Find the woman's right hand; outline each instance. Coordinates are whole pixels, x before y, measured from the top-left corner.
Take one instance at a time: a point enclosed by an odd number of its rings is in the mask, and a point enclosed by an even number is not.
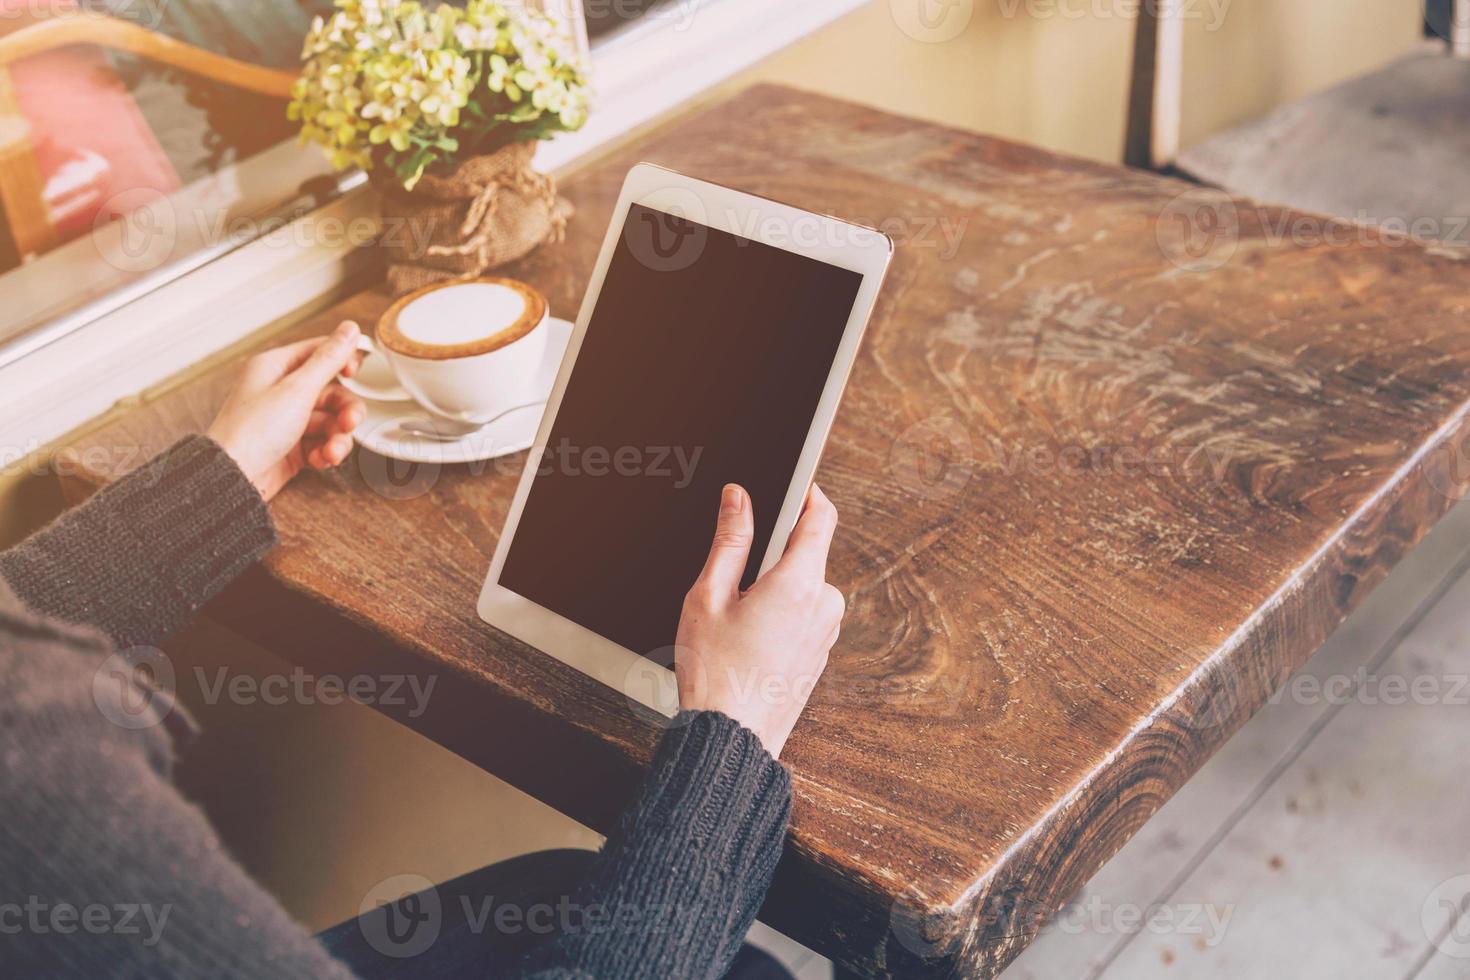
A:
[[[353,447],[351,434],[367,412],[361,400],[335,381],[340,372],[350,375],[356,371],[358,326],[347,320],[329,334],[266,351],[251,358],[207,433],[230,455],[267,502],[304,468],[328,469],[342,463]]]
[[[827,662],[829,651],[836,641],[846,602],[841,592],[825,580],[828,551],[838,521],[835,507],[814,484],[780,561],[743,594],[739,588],[754,534],[752,503],[743,488],[732,484],[724,488],[712,547],[704,569],[686,597],[676,635],[676,667],[681,709],[720,711],[753,730],[773,757],[778,757]]]

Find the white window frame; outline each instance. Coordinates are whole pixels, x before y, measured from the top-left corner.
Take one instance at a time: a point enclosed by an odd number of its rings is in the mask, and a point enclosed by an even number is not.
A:
[[[70,323],[9,361],[0,356],[0,468],[37,452],[116,405],[329,293],[371,266],[371,257],[356,246],[354,236],[292,235],[294,225],[259,240],[215,242],[197,255],[186,273],[158,284],[144,283],[107,298],[84,323]],[[637,22],[598,41],[592,50],[595,108],[583,130],[541,144],[536,158],[539,169],[561,176],[640,125],[664,113],[863,4],[862,0],[672,0]],[[357,174],[341,194],[298,220],[359,229],[376,218],[376,199]]]
[[[39,343],[8,363],[0,356],[0,468],[40,450],[114,406],[295,311],[360,274],[371,261],[346,237],[323,240],[287,230],[259,241],[213,242],[185,275],[108,297],[95,316]],[[597,97],[591,117],[583,129],[540,145],[536,165],[560,177],[630,131],[859,6],[864,0],[674,0],[595,44],[591,59]],[[375,198],[360,179],[334,200],[299,220],[357,228],[376,214]]]

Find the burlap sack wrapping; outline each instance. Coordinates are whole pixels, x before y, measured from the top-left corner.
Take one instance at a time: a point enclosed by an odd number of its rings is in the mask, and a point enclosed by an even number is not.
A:
[[[572,208],[568,201],[557,198],[553,178],[530,169],[535,142],[510,144],[491,154],[470,158],[449,175],[425,174],[410,193],[379,171],[373,171],[381,194],[384,226],[380,242],[387,254],[389,287],[396,296],[435,282],[476,275],[521,257],[548,239],[559,241]]]

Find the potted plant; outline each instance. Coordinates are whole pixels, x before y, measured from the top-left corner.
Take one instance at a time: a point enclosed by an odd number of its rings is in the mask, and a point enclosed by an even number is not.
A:
[[[553,179],[530,168],[536,140],[583,126],[590,96],[586,73],[565,32],[552,18],[523,6],[473,0],[460,7],[440,5],[432,9],[411,0],[337,0],[331,17],[314,19],[303,48],[303,70],[288,108],[288,117],[301,123],[301,141],[322,144],[336,168],[363,167],[383,194],[384,234],[390,286],[399,293],[439,280],[472,275],[524,255],[549,237],[559,237],[571,207],[557,200]]]

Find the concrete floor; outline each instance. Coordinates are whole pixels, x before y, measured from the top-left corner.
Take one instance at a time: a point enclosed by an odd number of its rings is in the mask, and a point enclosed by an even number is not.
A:
[[[1442,44],[1430,43],[1422,51],[1376,71],[1282,107],[1246,125],[1226,131],[1182,153],[1177,166],[1197,179],[1255,199],[1387,228],[1463,248],[1470,245],[1470,60],[1448,57]]]
[[[1151,980],[1162,977],[1319,980],[1419,980],[1470,975],[1470,920],[1463,915],[1470,899],[1470,784],[1458,768],[1470,751],[1470,506],[1460,504],[1366,600],[1295,677],[1126,846],[1005,974],[1006,980]]]

